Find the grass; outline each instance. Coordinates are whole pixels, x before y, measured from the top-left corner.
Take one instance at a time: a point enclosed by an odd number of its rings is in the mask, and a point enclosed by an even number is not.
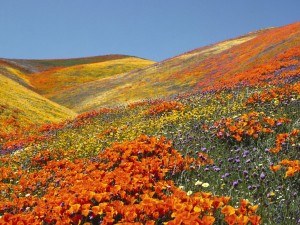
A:
[[[123,59],[131,56],[121,55],[116,55],[118,54],[114,55],[108,55],[89,57],[81,58],[59,59],[49,59],[41,60],[11,59],[5,60],[7,61],[18,65],[22,68],[27,70],[29,73],[33,73],[40,72],[57,68],[62,68],[77,65],[81,65],[93,63],[103,62],[113,60]]]

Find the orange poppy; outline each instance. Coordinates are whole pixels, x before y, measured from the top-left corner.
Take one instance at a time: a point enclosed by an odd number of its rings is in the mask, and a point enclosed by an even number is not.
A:
[[[230,215],[235,214],[235,210],[232,206],[228,205],[227,205],[223,207],[221,211],[222,213],[226,215]]]
[[[270,168],[273,172],[277,172],[281,167],[280,165],[276,165],[274,166],[270,166]]]

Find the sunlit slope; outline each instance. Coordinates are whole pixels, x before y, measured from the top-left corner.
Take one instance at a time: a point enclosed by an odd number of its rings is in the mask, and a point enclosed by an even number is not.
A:
[[[272,75],[277,71],[283,68],[289,67],[288,70],[293,70],[297,73],[299,58],[293,56],[293,51],[299,46],[300,40],[300,23],[295,23],[284,27],[265,29],[212,45],[194,50],[153,65],[138,71],[134,71],[117,76],[102,79],[84,84],[70,90],[64,95],[63,102],[59,96],[55,96],[51,99],[59,103],[65,102],[66,106],[79,112],[91,110],[102,106],[117,105],[143,99],[160,97],[197,90],[218,90],[225,88],[244,86],[249,84],[254,85],[265,75]],[[290,50],[290,56],[279,59],[276,57]],[[284,65],[278,64],[280,60],[287,60]],[[274,61],[279,65],[274,67]],[[262,81],[267,83],[268,78]]]
[[[181,84],[181,80],[172,78],[173,74],[178,71],[195,65],[195,63],[200,62],[233,46],[237,45],[254,38],[256,34],[249,34],[241,37],[205,47],[194,50],[153,65],[138,71],[134,71],[105,79],[100,79],[96,81],[81,85],[68,91],[64,96],[65,100],[66,106],[71,108],[79,112],[88,111],[103,106],[116,105],[131,102],[148,98],[153,98],[165,96],[184,91],[190,88],[189,83]],[[59,96],[55,96],[51,99],[59,103],[63,103]]]
[[[0,128],[1,126],[0,132],[5,132],[24,127],[34,124],[40,124],[52,122],[58,122],[68,118],[74,117],[76,115],[74,112],[47,99],[30,90],[5,76],[0,73]]]
[[[64,104],[64,96],[66,92],[67,94],[69,88],[76,87],[81,84],[103,78],[134,70],[148,66],[154,63],[153,61],[138,58],[134,57],[126,57],[126,58],[110,60],[102,62],[86,64],[76,65],[64,68],[50,70],[43,72],[30,75],[29,78],[31,85],[34,86],[37,92],[49,98],[55,97],[60,99],[60,103]]]
[[[27,76],[28,72],[29,71],[24,70],[16,64],[12,63],[9,62],[4,59],[0,59],[0,74],[1,74],[11,79],[24,86],[28,88],[32,88],[32,86],[31,86]]]

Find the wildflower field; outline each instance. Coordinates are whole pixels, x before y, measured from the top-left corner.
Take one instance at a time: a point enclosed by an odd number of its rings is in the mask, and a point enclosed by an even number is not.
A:
[[[270,60],[231,74],[216,75],[213,85],[209,86],[208,77],[204,79],[202,88],[166,97],[149,99],[111,108],[102,108],[77,115],[74,119],[37,126],[32,125],[24,128],[0,132],[0,224],[41,224],[45,225],[60,224],[140,224],[153,225],[166,224],[201,225],[220,224],[241,225],[272,224],[287,225],[300,224],[300,87],[300,45],[294,43],[288,50],[283,50]],[[196,68],[190,69],[190,73],[197,73]]]
[[[300,201],[299,191],[300,109],[300,87],[299,74],[283,84],[241,88],[181,95],[170,98],[136,102],[125,107],[107,108],[82,114],[71,120],[56,124],[49,124],[36,128],[31,127],[21,132],[1,133],[0,184],[0,224],[170,224],[298,224],[300,219],[299,205]]]

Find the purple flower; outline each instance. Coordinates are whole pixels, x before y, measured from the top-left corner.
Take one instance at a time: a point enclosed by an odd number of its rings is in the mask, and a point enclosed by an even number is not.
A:
[[[247,163],[251,162],[251,160],[249,159],[247,159],[246,162]]]
[[[209,168],[207,167],[203,170],[205,171],[209,171]]]
[[[235,181],[232,183],[233,187],[235,187],[240,183],[237,181]]]
[[[265,179],[266,175],[262,172],[260,176],[260,177],[262,180]]]
[[[215,168],[214,171],[218,172],[219,170],[220,172],[220,168]]]
[[[244,176],[248,175],[248,171],[244,170],[243,172]]]
[[[252,175],[253,177],[257,177],[258,175],[255,171]]]
[[[222,176],[223,179],[231,175],[229,174],[231,173],[226,173],[223,175]]]
[[[207,150],[204,146],[202,149],[201,147],[201,151],[205,152]]]
[[[240,160],[238,159],[235,160],[236,163],[240,163]]]
[[[245,158],[249,153],[249,151],[245,150],[243,154],[243,158]]]

